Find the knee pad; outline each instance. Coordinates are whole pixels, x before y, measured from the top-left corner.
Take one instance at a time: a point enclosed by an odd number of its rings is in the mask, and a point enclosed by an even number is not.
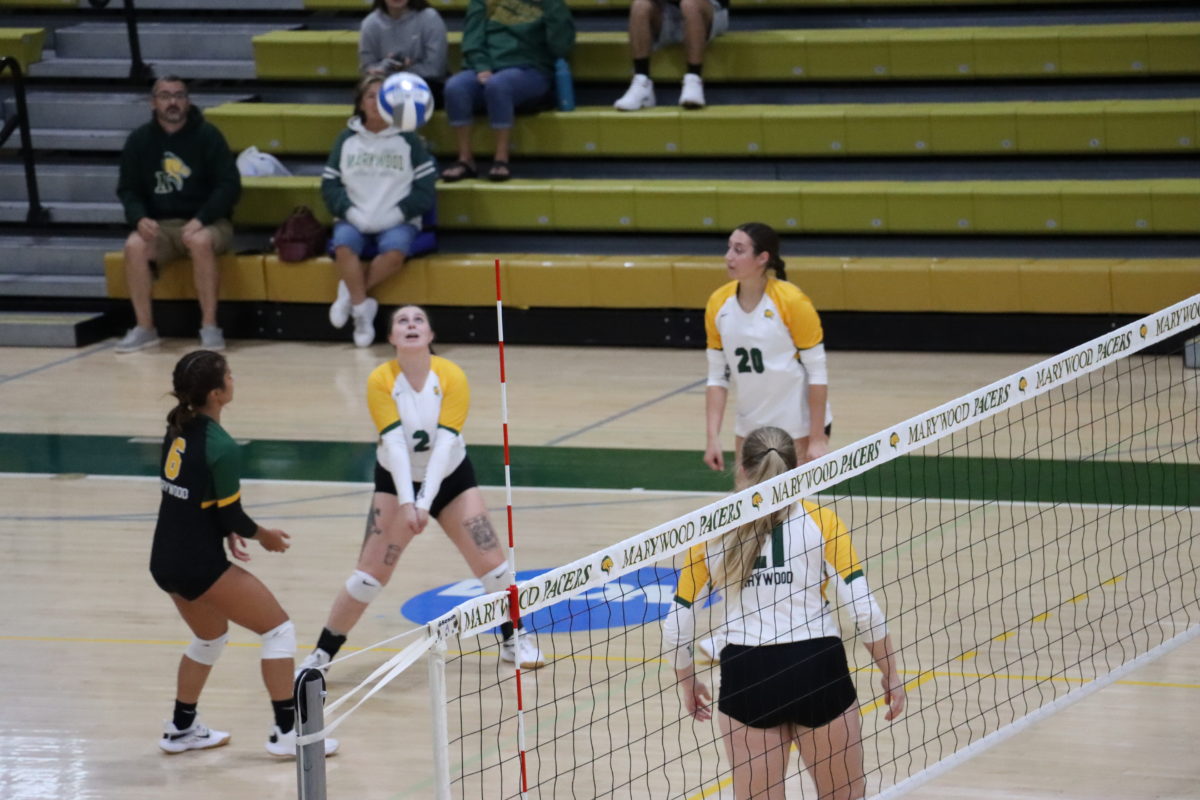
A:
[[[261,655],[261,660],[284,659],[294,658],[296,650],[296,635],[293,623],[289,620],[261,635],[262,642]]]
[[[483,586],[485,595],[506,590],[514,583],[514,577],[507,560],[504,563],[479,578]]]
[[[195,637],[185,650],[185,656],[198,663],[210,666],[216,663],[224,649],[228,640],[227,633],[212,640],[205,640]]]
[[[348,594],[354,599],[365,604],[371,603],[383,589],[383,584],[376,578],[361,570],[357,570],[346,580],[345,587]]]

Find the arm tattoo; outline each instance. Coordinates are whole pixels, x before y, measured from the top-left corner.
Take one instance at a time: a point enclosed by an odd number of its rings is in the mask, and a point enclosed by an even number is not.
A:
[[[499,547],[499,541],[486,514],[482,514],[465,520],[464,524],[477,547],[481,551],[487,551]]]
[[[384,557],[384,564],[390,566],[395,565],[398,561],[403,548],[398,545],[391,544],[387,546],[386,553]]]

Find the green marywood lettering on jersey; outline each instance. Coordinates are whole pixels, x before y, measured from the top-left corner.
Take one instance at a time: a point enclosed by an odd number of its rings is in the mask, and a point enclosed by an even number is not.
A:
[[[1200,505],[1200,465],[1114,461],[1090,461],[904,456],[834,486],[833,495],[1092,503],[1123,505]],[[701,451],[653,450],[512,446],[512,483],[523,486],[701,491],[730,491],[730,477],[710,471],[701,461]],[[0,434],[0,472],[67,473],[156,476],[159,468],[160,443],[147,441],[131,442],[128,437],[67,435]],[[256,440],[242,447],[242,478],[370,482],[376,450],[370,443]],[[503,454],[500,445],[471,445],[469,451],[481,484],[503,485]]]

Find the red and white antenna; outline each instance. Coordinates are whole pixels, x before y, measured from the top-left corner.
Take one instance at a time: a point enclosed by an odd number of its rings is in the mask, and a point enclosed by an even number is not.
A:
[[[508,587],[510,620],[513,626],[513,643],[516,656],[514,663],[517,703],[518,745],[521,787],[521,797],[527,796],[528,780],[526,761],[526,747],[522,681],[520,659],[520,614],[518,592],[516,584],[516,568],[512,500],[510,455],[508,425],[507,389],[504,346],[502,289],[500,258],[495,259],[496,301],[501,402],[501,417],[503,440],[504,473],[508,542],[508,560],[514,583]]]

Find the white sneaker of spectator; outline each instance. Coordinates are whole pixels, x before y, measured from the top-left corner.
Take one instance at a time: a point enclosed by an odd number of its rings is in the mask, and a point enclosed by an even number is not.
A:
[[[344,327],[350,319],[352,306],[351,295],[344,281],[338,281],[337,297],[329,309],[329,318],[331,325],[335,328],[340,329]]]
[[[202,348],[213,351],[223,351],[226,345],[222,329],[214,325],[205,325],[200,328],[199,333],[200,342]]]
[[[353,338],[356,346],[362,348],[370,347],[374,343],[376,334],[374,323],[378,308],[378,302],[373,298],[368,297],[364,302],[352,308],[352,314],[354,322],[354,329]]]
[[[143,328],[138,325],[128,330],[115,346],[115,352],[124,354],[134,352],[161,344],[155,328]]]
[[[644,108],[653,108],[656,104],[655,92],[653,82],[647,75],[635,74],[628,89],[619,99],[614,102],[614,106],[617,110],[626,111],[634,111]]]
[[[702,109],[706,106],[702,78],[698,75],[691,73],[684,75],[680,97],[680,105],[687,109]]]

